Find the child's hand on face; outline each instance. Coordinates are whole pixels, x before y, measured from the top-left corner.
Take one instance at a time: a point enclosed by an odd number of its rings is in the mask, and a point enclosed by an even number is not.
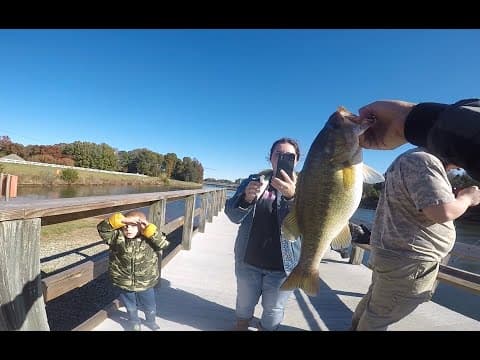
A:
[[[135,216],[131,217],[126,217],[122,220],[123,224],[128,225],[134,225],[138,226],[139,230],[142,231],[149,225],[148,221],[144,220],[139,217]]]
[[[122,223],[126,225],[138,225],[138,223],[140,220],[138,217],[134,216],[132,217],[125,217],[122,219]]]
[[[148,221],[147,221],[140,219],[139,218],[138,224],[137,222],[139,228],[142,233],[148,225],[149,224]]]

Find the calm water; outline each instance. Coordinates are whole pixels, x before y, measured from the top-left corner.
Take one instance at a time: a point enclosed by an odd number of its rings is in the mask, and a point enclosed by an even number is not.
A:
[[[27,199],[37,199],[60,198],[105,195],[127,194],[166,191],[166,188],[151,186],[81,186],[58,188],[25,187],[21,186],[18,189],[18,197],[9,201],[21,201]],[[479,296],[469,292],[440,282],[432,301],[470,317],[480,321],[480,300]],[[457,241],[480,246],[480,225],[470,222],[456,222],[457,237]],[[466,259],[453,258],[450,262],[449,265],[468,271],[475,273],[480,274],[480,264]],[[184,210],[184,202],[182,200],[173,202],[167,204],[166,222],[182,215]],[[358,209],[352,217],[352,222],[367,224],[370,228],[374,215],[374,211],[366,209]],[[227,197],[232,196],[234,191],[227,191]],[[201,205],[197,196],[196,208]],[[368,254],[367,253],[363,263],[366,263]],[[209,185],[204,188],[211,188]]]

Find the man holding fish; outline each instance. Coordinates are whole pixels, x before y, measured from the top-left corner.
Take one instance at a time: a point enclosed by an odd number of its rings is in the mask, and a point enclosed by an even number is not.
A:
[[[360,115],[369,118],[377,118],[376,124],[359,139],[364,147],[383,149],[394,148],[408,141],[428,147],[409,150],[398,157],[387,170],[385,184],[378,203],[370,241],[372,248],[369,261],[372,268],[372,281],[367,293],[359,303],[353,315],[351,330],[381,331],[408,315],[422,303],[431,299],[439,268],[439,263],[452,249],[456,238],[453,220],[459,217],[470,207],[480,204],[480,191],[477,186],[470,186],[454,194],[446,172],[461,165],[478,180],[480,176],[478,149],[480,142],[480,102],[474,98],[451,105],[432,103],[413,104],[401,101],[377,101],[360,109]]]

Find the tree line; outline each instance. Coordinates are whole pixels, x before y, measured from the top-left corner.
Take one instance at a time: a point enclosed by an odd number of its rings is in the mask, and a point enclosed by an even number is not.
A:
[[[53,145],[24,145],[12,142],[8,136],[0,136],[0,157],[12,154],[16,154],[25,160],[46,163],[121,172],[142,174],[154,177],[164,177],[182,181],[202,183],[203,179],[204,169],[202,165],[197,159],[188,157],[178,158],[175,153],[160,154],[144,148],[127,151],[120,151],[104,143],[100,144],[89,142],[76,141],[72,143],[61,143]]]

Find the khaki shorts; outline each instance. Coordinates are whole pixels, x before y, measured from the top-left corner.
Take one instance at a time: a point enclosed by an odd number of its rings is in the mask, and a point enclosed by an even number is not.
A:
[[[372,266],[372,282],[368,291],[359,304],[353,316],[352,325],[357,330],[386,330],[388,326],[400,320],[409,314],[422,303],[430,300],[439,269],[439,263],[435,261],[425,261],[402,257],[382,251],[376,252]]]

